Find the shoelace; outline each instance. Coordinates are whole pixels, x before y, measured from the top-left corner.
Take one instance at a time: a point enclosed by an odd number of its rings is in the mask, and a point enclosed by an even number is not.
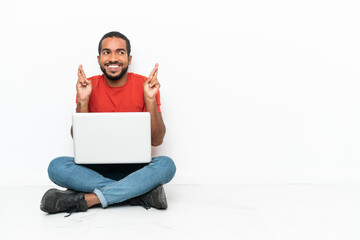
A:
[[[70,214],[67,215],[63,217],[69,217],[72,213],[80,211],[79,210],[79,205],[78,202],[75,206],[68,211],[66,212]]]
[[[140,205],[146,209],[147,210],[151,208],[151,207],[147,202],[140,198],[138,200]]]

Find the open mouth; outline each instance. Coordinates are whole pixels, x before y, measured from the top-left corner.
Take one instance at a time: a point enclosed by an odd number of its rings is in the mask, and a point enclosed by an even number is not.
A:
[[[107,68],[110,70],[108,71],[114,72],[118,71],[120,68],[120,66],[116,64],[110,64],[112,65],[107,65]]]

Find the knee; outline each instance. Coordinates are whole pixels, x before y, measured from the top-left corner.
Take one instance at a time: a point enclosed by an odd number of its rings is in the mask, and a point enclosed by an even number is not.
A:
[[[55,182],[56,183],[59,178],[60,174],[63,173],[68,164],[74,163],[73,158],[71,157],[59,157],[54,159],[50,162],[50,163],[48,167],[48,175],[51,181]]]
[[[176,166],[174,162],[170,157],[164,156],[159,156],[157,160],[161,166],[165,173],[166,178],[168,183],[175,175],[176,171]]]

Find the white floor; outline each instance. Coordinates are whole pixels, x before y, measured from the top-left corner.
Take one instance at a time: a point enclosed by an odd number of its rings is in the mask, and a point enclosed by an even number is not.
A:
[[[106,209],[94,208],[82,213],[75,213],[66,219],[64,213],[50,215],[41,212],[39,208],[40,199],[48,187],[0,187],[1,196],[0,209],[0,239],[47,239],[51,240],[60,239],[163,239],[239,239],[244,240],[251,239],[302,240],[337,239],[356,240],[360,239],[360,185],[220,185],[170,185],[165,185],[169,206],[168,210],[163,211],[152,209],[147,211],[141,207],[121,206],[110,207]]]

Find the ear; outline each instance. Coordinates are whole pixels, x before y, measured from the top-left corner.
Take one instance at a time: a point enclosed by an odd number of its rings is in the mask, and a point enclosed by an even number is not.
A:
[[[132,55],[130,55],[128,61],[129,66],[130,65],[132,60]]]
[[[100,56],[97,56],[97,59],[100,66]]]

